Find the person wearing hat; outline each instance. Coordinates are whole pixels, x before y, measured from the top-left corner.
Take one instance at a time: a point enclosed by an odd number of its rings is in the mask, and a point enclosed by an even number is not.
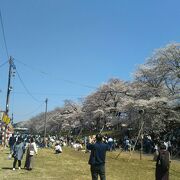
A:
[[[98,180],[98,175],[99,175],[101,180],[105,180],[106,179],[105,170],[105,165],[106,151],[110,150],[110,149],[109,145],[102,142],[102,135],[98,134],[97,134],[95,139],[93,139],[89,138],[89,143],[87,145],[87,149],[91,151],[90,157],[89,160],[90,168],[91,172],[92,180]]]

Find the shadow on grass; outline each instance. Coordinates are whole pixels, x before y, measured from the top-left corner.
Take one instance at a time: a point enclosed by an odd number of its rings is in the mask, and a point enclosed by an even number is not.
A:
[[[0,169],[7,170],[12,170],[12,167],[3,167]],[[28,170],[25,168],[21,168],[21,170],[31,171],[32,170]],[[17,168],[16,169],[17,171]]]
[[[3,167],[0,169],[8,170],[12,170],[12,167]]]
[[[5,152],[7,153],[3,153],[6,154],[11,154],[9,152]]]

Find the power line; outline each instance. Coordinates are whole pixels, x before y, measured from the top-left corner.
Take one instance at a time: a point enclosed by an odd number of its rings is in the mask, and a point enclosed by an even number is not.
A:
[[[106,91],[98,91],[98,93],[106,94],[111,93],[123,94],[127,96],[133,97],[134,96],[130,94],[129,95],[127,91],[119,91],[113,90],[110,90]],[[70,80],[60,78],[56,78],[59,79],[71,84],[75,84],[80,86],[87,87],[93,89],[99,89],[96,87],[80,83],[75,82]],[[33,67],[28,65],[29,64],[26,64],[23,62],[19,60],[15,59],[16,61],[29,68],[32,70],[35,70],[37,72],[47,76],[50,75],[52,75],[48,73],[40,70],[37,70],[37,69]],[[62,94],[54,93],[49,93],[49,95],[60,95]],[[41,93],[33,93],[35,94],[44,95]],[[73,96],[75,96],[74,94]]]
[[[0,68],[7,64],[9,62],[7,61],[3,63],[0,65]]]
[[[35,71],[42,74],[46,76],[50,76],[57,79],[58,80],[60,80],[70,84],[74,84],[79,86],[88,88],[93,89],[97,89],[97,87],[86,84],[81,83],[66,79],[58,77],[56,77],[51,74],[44,71],[39,70],[27,64],[26,64],[23,62],[19,60],[16,59],[14,60],[20,63],[26,67],[27,67],[32,70],[36,70]]]
[[[40,101],[31,94],[31,93],[26,86],[21,77],[18,71],[17,72],[17,68],[16,67],[16,72],[21,83],[24,88],[29,96],[34,100],[37,102],[42,102]]]
[[[39,106],[32,111],[28,113],[19,115],[17,116],[28,116],[35,113],[36,112],[41,108],[44,103],[43,101]]]
[[[47,75],[49,74],[45,72],[40,70],[41,69],[38,69],[27,64],[17,59],[14,59],[15,61],[30,69],[39,73],[44,74],[42,75]]]
[[[3,38],[5,46],[6,54],[8,59],[9,59],[9,55],[7,45],[6,37],[5,36],[5,32],[4,28],[2,15],[1,10],[0,8],[0,18],[2,30]]]
[[[89,85],[76,82],[74,82],[74,81],[61,78],[57,78],[59,79],[69,83],[74,84],[81,86],[86,87],[93,89],[98,89],[98,87],[93,86]],[[35,70],[37,72],[47,76],[50,75],[50,76],[52,75],[44,71],[39,70],[27,64],[26,64],[23,62],[19,60],[15,59],[15,61],[16,61],[27,67],[32,70]],[[127,91],[108,90],[106,91],[98,91],[98,93],[106,94],[107,93],[111,93],[124,94],[128,96],[132,96],[130,93],[129,95]],[[56,95],[56,93],[51,93],[54,95]],[[39,94],[41,93],[36,93]]]
[[[68,94],[56,93],[48,93],[50,92],[46,93],[36,92],[31,92],[31,94],[38,95],[46,95],[59,96],[57,95],[62,96],[70,96],[79,97],[83,95],[72,94]],[[25,94],[26,92],[15,91],[14,93],[17,94]]]

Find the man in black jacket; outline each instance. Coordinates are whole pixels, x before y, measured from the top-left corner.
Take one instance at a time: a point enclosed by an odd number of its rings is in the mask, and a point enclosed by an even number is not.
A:
[[[10,154],[13,152],[13,147],[16,141],[16,137],[15,139],[14,135],[13,133],[9,140]]]
[[[110,150],[109,149],[109,145],[103,143],[102,140],[102,136],[99,134],[97,134],[96,137],[96,143],[95,140],[89,139],[89,143],[87,145],[87,149],[90,150],[91,150],[90,158],[89,159],[89,163],[91,167],[91,170],[92,180],[98,180],[98,175],[99,175],[101,180],[106,180],[105,171],[105,165],[106,151]]]

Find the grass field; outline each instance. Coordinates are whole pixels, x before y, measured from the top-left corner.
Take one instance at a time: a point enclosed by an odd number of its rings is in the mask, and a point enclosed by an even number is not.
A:
[[[0,151],[0,180],[49,180],[53,179],[58,180],[91,180],[91,177],[88,163],[87,163],[89,155],[88,153],[81,152],[75,151],[70,148],[64,148],[62,154],[58,155],[54,154],[53,149],[40,149],[38,154],[35,158],[34,169],[31,171],[27,171],[23,169],[20,170],[16,169],[16,171],[12,171],[12,167],[13,159],[8,160],[8,151],[6,150]],[[108,152],[107,157],[106,170],[107,180],[153,180],[154,178],[155,166],[155,162],[152,161],[152,156],[143,156],[143,160],[139,160],[139,155],[134,152],[132,156],[128,153],[123,152],[116,161],[115,157],[119,153],[117,152]],[[180,161],[171,161],[170,176],[170,180],[176,180],[180,179]],[[22,166],[23,168],[25,156],[23,159]]]

